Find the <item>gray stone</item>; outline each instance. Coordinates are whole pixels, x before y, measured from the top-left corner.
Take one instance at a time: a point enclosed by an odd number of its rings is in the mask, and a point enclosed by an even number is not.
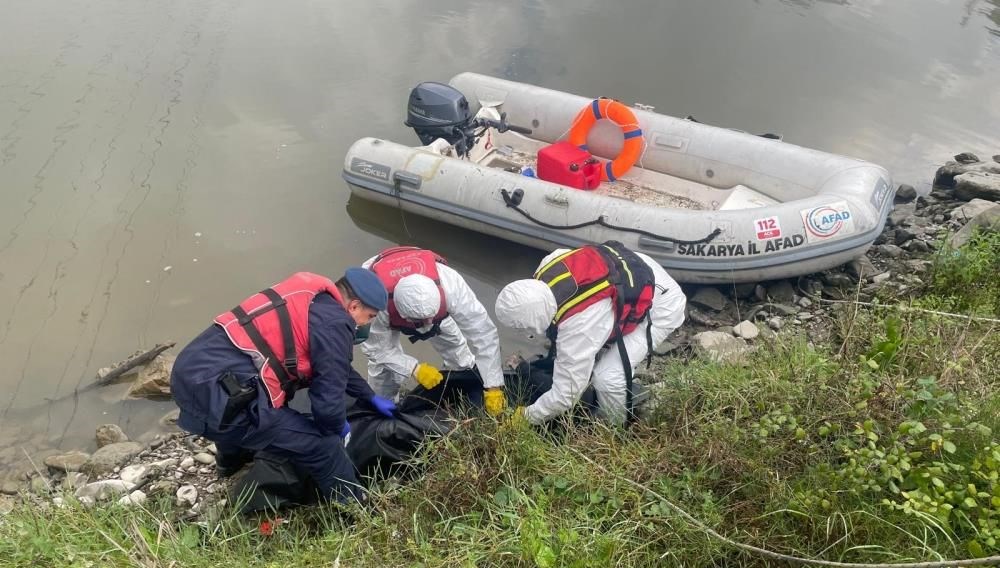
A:
[[[772,301],[785,304],[794,303],[795,291],[791,283],[787,280],[780,280],[770,284],[767,288],[767,295]]]
[[[78,499],[88,497],[97,501],[101,501],[109,498],[113,496],[120,495],[131,491],[134,486],[124,481],[115,479],[92,482],[76,490],[75,495]]]
[[[931,248],[926,242],[916,239],[914,239],[906,243],[903,248],[908,251],[918,253],[925,253],[930,252]]]
[[[19,493],[22,489],[22,485],[16,481],[12,480],[4,480],[0,486],[0,493],[8,495],[15,495]]]
[[[77,499],[79,503],[84,509],[88,509],[92,508],[96,504],[96,500],[92,497],[88,496],[84,496]]]
[[[943,214],[935,214],[932,218],[932,222],[936,224],[940,224],[944,223],[947,219],[945,215]]]
[[[96,477],[113,471],[115,467],[119,466],[126,461],[140,452],[144,448],[140,444],[133,442],[121,442],[110,444],[99,448],[88,460],[81,469],[84,472]]]
[[[885,244],[883,245],[879,245],[877,249],[878,253],[889,258],[897,259],[903,255],[903,250],[899,246],[890,244]]]
[[[154,400],[167,400],[171,398],[170,385],[170,375],[174,360],[174,356],[161,355],[146,365],[138,372],[138,376],[131,386],[127,394],[128,398],[144,398]]]
[[[874,276],[872,280],[874,284],[880,285],[886,282],[892,275],[888,272],[884,272],[884,273]]]
[[[217,449],[216,445],[214,443],[210,444],[206,447],[207,451],[214,455],[218,454],[217,453]]]
[[[734,285],[732,289],[733,297],[739,299],[748,299],[752,297],[757,284],[753,283],[740,283]]]
[[[809,298],[803,297],[797,301],[797,305],[802,308],[808,308],[812,306],[813,302]]]
[[[12,511],[16,505],[15,500],[11,498],[3,495],[0,499],[0,516],[6,515]]]
[[[955,161],[956,161],[960,164],[969,164],[973,163],[980,162],[980,160],[976,155],[969,152],[964,152],[954,156]]]
[[[926,272],[932,263],[930,261],[918,259],[904,261],[904,265],[913,273],[922,273]]]
[[[952,210],[952,218],[963,222],[967,222],[981,213],[997,206],[997,202],[976,198]]]
[[[911,240],[915,238],[914,233],[906,229],[898,229],[895,234],[895,245],[902,245]]]
[[[760,302],[766,301],[767,297],[767,291],[765,287],[759,284],[754,287],[753,298],[754,300]]]
[[[168,458],[156,461],[150,463],[149,466],[160,470],[165,470],[174,467],[178,466],[178,459],[174,458]]]
[[[842,288],[852,288],[855,286],[855,282],[849,275],[842,273],[822,273],[822,278],[827,287]]]
[[[897,205],[894,209],[888,216],[887,220],[891,227],[897,227],[910,224],[915,216],[916,210],[916,205],[912,203]]]
[[[164,479],[156,482],[148,486],[149,495],[155,496],[168,495],[174,495],[179,487],[178,483],[172,480]]]
[[[194,466],[195,461],[193,457],[188,456],[181,460],[179,467],[182,469],[188,469]]]
[[[752,340],[758,336],[760,332],[756,325],[749,321],[743,321],[732,328],[732,331],[735,336],[748,340]]]
[[[695,350],[700,356],[719,362],[737,362],[744,356],[748,349],[744,340],[727,333],[716,331],[706,331],[694,335],[692,339]]]
[[[898,188],[895,195],[895,200],[900,203],[913,201],[917,196],[917,192],[913,186],[905,184],[901,184]]]
[[[176,424],[179,417],[179,409],[174,409],[163,416],[159,419],[159,423],[162,427],[167,428],[176,428]]]
[[[970,200],[974,198],[980,198],[992,201],[1000,201],[1000,174],[996,173],[978,172],[970,172],[960,175],[955,178],[956,183],[955,190],[956,197],[966,200]]]
[[[66,453],[50,456],[44,459],[43,463],[48,467],[52,469],[67,472],[75,472],[79,471],[85,462],[89,459],[90,455],[86,453],[78,451],[71,451]]]
[[[106,424],[100,426],[96,429],[95,436],[98,448],[101,448],[110,444],[125,442],[129,441],[127,436],[118,425],[112,424]]]
[[[848,272],[855,278],[859,280],[865,280],[869,279],[880,272],[873,264],[867,256],[863,255],[856,258],[847,264]]]
[[[213,455],[209,453],[205,452],[201,452],[194,455],[194,460],[202,464],[206,465],[215,463],[215,459]]]
[[[982,212],[976,216],[950,238],[948,242],[949,246],[955,249],[959,248],[968,242],[977,230],[987,232],[995,232],[1000,231],[1000,204],[990,209]]]
[[[698,306],[716,311],[720,311],[724,309],[728,302],[727,298],[717,289],[713,287],[700,287],[690,299],[688,303]]]
[[[89,480],[89,476],[81,472],[70,472],[63,478],[62,485],[63,489],[73,491],[87,484]]]
[[[145,481],[149,472],[149,468],[148,466],[140,464],[128,466],[122,469],[119,476],[122,480],[133,484],[134,485],[138,485]]]
[[[772,330],[779,331],[784,325],[782,318],[778,317],[773,317],[767,320],[768,327]]]
[[[188,484],[180,487],[176,493],[176,504],[179,506],[193,506],[196,504],[198,496],[198,492],[195,486]]]
[[[934,186],[942,188],[954,188],[957,182],[956,178],[961,175],[971,172],[983,172],[1000,174],[1000,165],[992,163],[988,163],[980,162],[968,164],[962,164],[955,162],[949,162],[937,170],[934,180]],[[946,198],[950,196],[945,195]]]
[[[126,506],[141,505],[147,500],[147,496],[142,490],[135,490],[129,494],[120,498],[118,501],[118,505]]]

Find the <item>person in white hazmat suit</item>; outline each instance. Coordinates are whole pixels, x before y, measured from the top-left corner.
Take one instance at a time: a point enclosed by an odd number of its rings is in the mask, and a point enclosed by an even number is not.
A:
[[[686,299],[679,286],[658,263],[644,254],[632,252],[619,243],[611,241],[603,244],[572,249],[558,249],[545,257],[532,279],[518,280],[507,285],[497,297],[495,314],[501,324],[538,335],[545,334],[555,341],[555,357],[551,389],[529,406],[516,410],[531,424],[541,424],[570,410],[590,383],[595,387],[599,415],[613,424],[622,424],[627,418],[627,380],[617,339],[620,334],[631,372],[684,321]]]
[[[444,376],[438,369],[405,353],[401,343],[402,336],[407,336],[411,342],[428,340],[442,358],[445,368],[454,370],[469,369],[476,365],[484,385],[484,408],[490,414],[496,416],[506,407],[497,328],[480,302],[460,274],[448,266],[443,258],[430,251],[413,247],[400,246],[387,249],[363,264],[379,276],[389,293],[388,309],[379,313],[372,323],[368,338],[360,345],[368,361],[369,383],[378,395],[390,399],[396,396],[410,377],[429,390],[439,384]]]

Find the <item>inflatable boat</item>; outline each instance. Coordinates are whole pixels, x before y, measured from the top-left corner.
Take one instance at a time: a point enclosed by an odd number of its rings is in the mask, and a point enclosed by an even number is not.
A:
[[[868,162],[788,144],[773,136],[760,136],[660,114],[643,105],[629,106],[611,99],[592,99],[536,86],[465,72],[447,83],[421,83],[410,94],[406,124],[415,130],[423,145],[414,147],[368,136],[354,143],[345,157],[343,175],[355,195],[436,220],[543,249],[616,240],[659,261],[678,281],[696,283],[754,282],[808,274],[840,265],[864,253],[882,230],[896,190],[886,169]]]

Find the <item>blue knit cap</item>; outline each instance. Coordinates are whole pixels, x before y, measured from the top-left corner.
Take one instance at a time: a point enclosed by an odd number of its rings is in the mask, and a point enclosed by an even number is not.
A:
[[[382,282],[374,272],[368,269],[360,267],[351,267],[345,271],[345,279],[359,300],[367,306],[380,311],[384,311],[387,306],[388,294]]]

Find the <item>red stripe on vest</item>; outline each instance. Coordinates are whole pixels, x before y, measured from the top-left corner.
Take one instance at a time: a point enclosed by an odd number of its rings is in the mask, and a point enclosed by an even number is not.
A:
[[[285,300],[292,327],[298,364],[299,377],[291,377],[294,382],[303,382],[306,387],[313,376],[309,354],[309,308],[316,294],[323,292],[331,294],[338,302],[342,302],[341,296],[333,281],[325,277],[307,272],[298,272],[271,287]],[[278,408],[284,405],[286,396],[279,379],[264,357],[257,349],[249,336],[232,311],[218,315],[213,322],[223,328],[232,343],[243,352],[249,354],[257,367],[273,407]],[[256,293],[239,304],[251,316],[258,314],[251,322],[278,358],[286,353],[277,311],[269,308],[271,301],[261,293]]]

